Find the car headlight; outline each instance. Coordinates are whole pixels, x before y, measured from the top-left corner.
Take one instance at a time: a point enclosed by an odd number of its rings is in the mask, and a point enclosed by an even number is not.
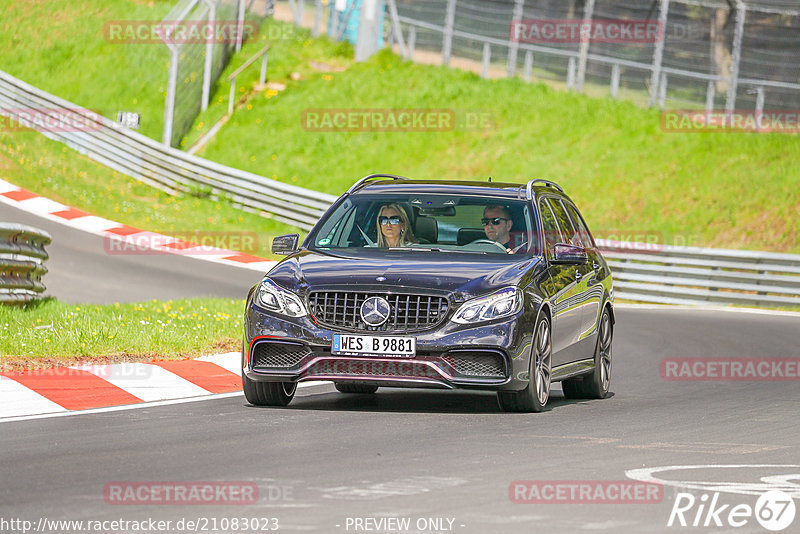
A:
[[[513,315],[517,313],[521,308],[522,302],[522,292],[518,289],[514,287],[507,287],[490,295],[469,300],[460,307],[451,320],[454,322],[462,324],[469,324],[492,320]]]
[[[306,315],[307,311],[302,301],[299,296],[287,290],[282,288],[268,279],[264,279],[255,294],[255,302],[261,307],[280,314],[295,317],[301,317]]]

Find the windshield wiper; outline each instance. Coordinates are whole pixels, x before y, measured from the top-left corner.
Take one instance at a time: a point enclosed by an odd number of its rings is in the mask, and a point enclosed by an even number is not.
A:
[[[438,248],[416,247],[390,247],[389,250],[396,251],[416,251],[437,252],[444,252],[445,250]]]

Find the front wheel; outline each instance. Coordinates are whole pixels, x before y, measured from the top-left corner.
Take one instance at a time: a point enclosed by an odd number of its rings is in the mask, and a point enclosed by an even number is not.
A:
[[[244,394],[247,401],[254,406],[287,406],[291,401],[296,391],[297,383],[289,382],[263,382],[253,381],[243,374],[242,377]]]
[[[550,322],[548,317],[543,315],[537,323],[536,333],[532,350],[529,375],[529,382],[526,388],[521,391],[498,391],[498,400],[501,408],[508,412],[539,412],[543,411],[549,399],[551,383],[551,355],[552,351]]]

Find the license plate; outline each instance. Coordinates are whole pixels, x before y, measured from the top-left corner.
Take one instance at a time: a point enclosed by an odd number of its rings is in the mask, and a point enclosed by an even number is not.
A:
[[[365,356],[404,357],[415,357],[415,337],[394,337],[344,334],[333,334],[332,355]]]

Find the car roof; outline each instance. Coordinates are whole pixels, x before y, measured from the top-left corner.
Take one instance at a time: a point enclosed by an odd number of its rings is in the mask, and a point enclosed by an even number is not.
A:
[[[461,181],[451,180],[375,180],[364,184],[351,194],[379,194],[383,193],[418,194],[463,194],[479,196],[499,197],[513,199],[526,199],[526,184],[498,182]],[[535,184],[532,189],[535,193],[546,192],[566,196],[565,194],[552,187],[542,184]]]

